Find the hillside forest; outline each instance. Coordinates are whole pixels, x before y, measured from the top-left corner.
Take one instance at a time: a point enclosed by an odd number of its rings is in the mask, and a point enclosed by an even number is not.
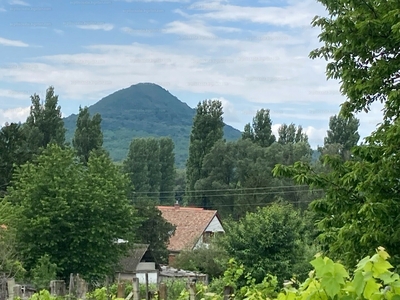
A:
[[[325,45],[310,52],[310,57],[327,59],[327,79],[340,79],[341,93],[347,97],[337,115],[331,116],[324,144],[319,148],[320,158],[314,162],[307,136],[299,124],[283,124],[275,137],[271,130],[273,116],[267,108],[259,110],[244,128],[240,140],[226,141],[223,135],[223,110],[220,101],[204,100],[198,104],[192,125],[189,143],[189,155],[184,169],[175,169],[174,144],[170,138],[136,138],[132,140],[127,155],[122,164],[115,164],[103,146],[102,117],[97,114],[91,115],[87,107],[79,109],[74,136],[70,144],[66,142],[65,129],[57,96],[52,86],[47,89],[44,102],[36,94],[31,97],[32,104],[30,114],[24,124],[8,124],[0,129],[0,185],[1,191],[0,214],[0,270],[39,287],[44,278],[68,278],[70,273],[78,273],[91,282],[97,282],[113,272],[119,259],[133,243],[148,243],[159,264],[167,262],[166,244],[175,227],[164,220],[155,206],[179,204],[218,210],[226,232],[214,238],[210,247],[183,252],[174,260],[175,267],[204,272],[211,276],[211,286],[223,288],[228,277],[235,278],[236,288],[257,285],[257,297],[242,299],[271,299],[269,281],[272,275],[276,276],[279,292],[285,280],[304,281],[304,285],[284,289],[278,299],[399,299],[400,289],[398,270],[400,265],[399,146],[400,134],[399,51],[398,1],[370,2],[361,5],[357,1],[321,1],[330,17],[314,17],[312,24],[321,28],[320,41]],[[382,121],[359,145],[357,113],[370,111],[375,102],[383,102]],[[121,238],[128,243],[115,243]]]

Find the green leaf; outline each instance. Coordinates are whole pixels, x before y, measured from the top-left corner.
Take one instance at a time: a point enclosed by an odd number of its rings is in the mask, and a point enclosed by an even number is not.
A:
[[[381,284],[379,284],[374,280],[376,279],[370,278],[366,283],[365,290],[364,288],[363,296],[367,299],[369,299],[374,293],[379,292],[379,290],[381,286]]]
[[[321,285],[329,297],[333,298],[339,292],[341,288],[340,284],[337,280],[332,273],[325,273],[321,280]]]
[[[364,277],[361,271],[357,271],[359,272],[356,272],[354,278],[352,282],[353,284],[353,286],[357,295],[360,296],[363,294],[364,288],[366,284],[365,280],[364,282]]]

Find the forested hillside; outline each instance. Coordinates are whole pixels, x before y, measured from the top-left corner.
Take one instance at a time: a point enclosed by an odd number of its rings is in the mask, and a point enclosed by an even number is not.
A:
[[[181,101],[159,85],[148,83],[140,83],[113,93],[105,97],[93,105],[89,106],[89,113],[94,114],[99,113],[102,117],[102,127],[104,138],[104,148],[109,151],[112,158],[116,161],[121,161],[126,157],[129,147],[130,141],[135,137],[162,137],[166,136],[171,137],[174,142],[175,146],[176,163],[178,167],[184,167],[188,154],[190,132],[193,119],[196,111]],[[64,119],[66,130],[67,128],[66,140],[71,142],[76,126],[77,115],[72,115]],[[240,131],[228,125],[224,126],[224,135],[227,140],[237,140],[240,136]]]

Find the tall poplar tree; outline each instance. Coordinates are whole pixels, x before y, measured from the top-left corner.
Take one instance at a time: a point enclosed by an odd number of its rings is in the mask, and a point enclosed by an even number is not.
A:
[[[242,135],[242,139],[249,139],[262,147],[269,147],[273,143],[274,143],[276,139],[272,132],[272,122],[270,116],[270,109],[262,109],[257,111],[256,115],[253,119],[252,125],[249,123],[245,125],[243,134]]]
[[[146,157],[143,157],[147,164],[147,173],[149,185],[148,195],[153,198],[158,200],[160,196],[161,169],[160,162],[160,147],[158,139],[154,138],[148,138],[144,140],[146,151]]]
[[[168,137],[169,138],[160,138],[159,141],[160,151],[159,158],[161,175],[160,186],[160,204],[172,204],[174,199],[174,191],[176,172],[175,166],[175,162],[174,143],[172,139]]]
[[[221,101],[217,100],[205,100],[198,104],[196,114],[194,118],[190,139],[189,153],[189,157],[187,161],[186,168],[187,184],[186,188],[187,192],[188,200],[198,205],[207,206],[199,197],[200,196],[193,193],[197,181],[207,176],[208,175],[202,173],[203,158],[209,153],[216,142],[223,139],[223,129],[224,125],[223,120],[223,110]]]
[[[30,109],[30,113],[24,125],[32,153],[38,153],[38,149],[47,147],[48,144],[53,143],[63,147],[65,143],[65,134],[66,130],[64,126],[64,122],[62,118],[61,108],[58,104],[58,95],[55,95],[53,86],[50,86],[46,91],[45,102],[43,103],[40,98],[39,95],[35,94],[31,97],[32,104]]]
[[[134,138],[131,143],[127,157],[123,163],[123,169],[129,176],[132,185],[135,192],[143,196],[144,194],[149,192],[150,188],[149,178],[148,174],[147,157],[147,149],[146,144],[144,138]]]
[[[358,132],[359,124],[359,120],[352,116],[345,118],[342,116],[333,115],[335,116],[330,117],[329,125],[329,129],[327,132],[327,136],[324,140],[324,147],[318,150],[323,154],[338,154],[345,160],[350,158],[350,150],[355,146],[359,140],[360,136]]]
[[[0,198],[4,192],[5,193],[10,182],[11,181],[15,166],[19,166],[23,164],[28,161],[32,157],[28,151],[28,146],[25,134],[20,124],[13,123],[9,124],[6,123],[0,130]]]
[[[301,142],[305,142],[308,143],[308,138],[307,134],[303,131],[303,129],[301,125],[297,126],[297,128],[295,124],[291,123],[290,125],[284,124],[281,125],[278,130],[279,137],[278,139],[278,143],[285,145],[286,144],[293,144]]]
[[[89,156],[91,151],[98,150],[102,149],[103,141],[103,134],[101,129],[101,125],[102,119],[100,114],[95,114],[91,119],[88,107],[79,107],[79,112],[76,124],[76,128],[74,136],[72,143],[78,155],[85,164],[88,162]]]

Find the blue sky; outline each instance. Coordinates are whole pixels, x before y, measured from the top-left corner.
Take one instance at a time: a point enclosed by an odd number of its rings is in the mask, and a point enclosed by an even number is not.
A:
[[[54,85],[64,116],[78,112],[79,105],[91,105],[112,92],[140,82],[151,82],[159,84],[192,107],[204,99],[220,99],[224,106],[224,120],[241,131],[246,123],[250,122],[258,109],[265,108],[270,109],[275,132],[281,123],[301,125],[305,128],[312,146],[322,145],[330,117],[339,112],[339,105],[346,99],[339,93],[339,82],[332,80],[326,81],[325,70],[326,62],[320,59],[312,60],[308,58],[309,52],[320,45],[318,41],[319,29],[310,27],[313,16],[326,14],[322,5],[312,0],[297,1],[289,0],[210,0],[194,2],[189,0],[97,0],[54,0],[50,1],[32,0],[0,0],[0,112],[0,123],[25,120],[29,112],[30,95],[36,93],[43,97],[48,86]],[[380,120],[380,111],[377,105],[372,113],[359,115],[361,122],[360,133],[363,137],[369,134]]]

